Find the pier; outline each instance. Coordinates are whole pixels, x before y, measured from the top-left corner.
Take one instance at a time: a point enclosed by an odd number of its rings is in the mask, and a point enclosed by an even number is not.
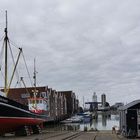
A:
[[[24,139],[33,140],[57,140],[55,139],[60,140],[128,140],[128,138],[125,138],[120,135],[118,135],[114,133],[112,135],[112,131],[101,131],[95,132],[89,131],[89,132],[69,131],[43,131],[42,134],[29,136],[27,137],[13,137],[12,135],[8,135],[5,137],[0,137],[0,140],[26,140]],[[130,139],[133,140],[139,140],[137,139]]]

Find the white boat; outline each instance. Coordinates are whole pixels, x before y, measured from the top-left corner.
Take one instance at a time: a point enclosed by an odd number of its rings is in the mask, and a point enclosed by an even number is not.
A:
[[[74,116],[72,117],[67,119],[63,121],[60,122],[62,123],[79,123],[83,121],[83,117],[81,116]]]

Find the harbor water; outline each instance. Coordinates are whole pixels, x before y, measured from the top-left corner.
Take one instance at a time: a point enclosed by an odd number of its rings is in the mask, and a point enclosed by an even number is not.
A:
[[[97,119],[94,119],[89,123],[80,124],[80,130],[84,130],[85,125],[88,129],[92,129],[91,128],[95,130],[112,130],[112,127],[116,126],[114,127],[119,127],[119,115],[110,115],[108,116],[104,114],[99,114]]]
[[[55,131],[59,130],[58,131],[62,130],[62,131],[66,130],[73,131],[80,130],[78,131],[83,131],[86,126],[88,130],[92,130],[90,129],[97,130],[112,130],[112,126],[113,128],[114,126],[118,128],[119,126],[119,116],[118,114],[116,115],[105,113],[101,113],[99,114],[98,114],[96,119],[93,119],[89,122],[83,123],[85,122],[79,123],[67,123],[63,124],[59,123],[60,124],[55,124],[55,123],[51,125],[46,125],[46,128],[49,132],[49,130],[51,131]]]

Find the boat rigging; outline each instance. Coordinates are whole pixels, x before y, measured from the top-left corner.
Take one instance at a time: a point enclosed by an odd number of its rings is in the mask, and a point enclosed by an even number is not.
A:
[[[33,131],[33,133],[40,133],[40,127],[43,123],[43,122],[47,121],[47,115],[45,111],[46,111],[47,106],[43,106],[41,105],[45,105],[45,99],[41,98],[40,99],[34,98],[29,98],[29,102],[28,106],[22,104],[15,101],[9,99],[8,97],[8,93],[10,89],[11,84],[16,71],[20,56],[24,53],[23,52],[21,48],[17,48],[19,49],[19,53],[16,60],[14,67],[12,71],[12,73],[9,83],[7,79],[8,79],[8,61],[7,57],[8,53],[8,47],[9,41],[7,27],[7,10],[6,13],[6,27],[4,31],[5,32],[4,43],[3,43],[5,51],[5,69],[4,80],[5,78],[4,86],[4,90],[3,90],[6,95],[6,97],[2,96],[2,93],[0,96],[0,125],[0,134],[3,134],[7,132],[11,132],[15,131],[17,134],[22,133],[24,133],[28,128],[30,132],[31,128]],[[29,109],[32,107],[33,103],[32,101],[36,101],[34,100],[43,101],[42,103],[40,102],[35,110]],[[35,79],[34,84],[36,87],[36,72],[34,67],[34,75]],[[20,79],[23,81],[23,78]]]

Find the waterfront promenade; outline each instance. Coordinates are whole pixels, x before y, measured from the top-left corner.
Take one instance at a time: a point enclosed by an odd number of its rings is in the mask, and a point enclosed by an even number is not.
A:
[[[125,138],[119,135],[114,134],[113,135],[111,131],[99,131],[95,132],[91,131],[91,132],[73,131],[49,131],[51,132],[47,131],[43,131],[43,133],[38,135],[34,135],[23,137],[19,136],[21,137],[16,137],[11,135],[11,136],[9,135],[8,137],[8,135],[4,137],[0,137],[0,140],[128,140],[128,138]],[[139,139],[135,139],[133,140],[138,140]],[[134,139],[130,139],[132,140]]]

